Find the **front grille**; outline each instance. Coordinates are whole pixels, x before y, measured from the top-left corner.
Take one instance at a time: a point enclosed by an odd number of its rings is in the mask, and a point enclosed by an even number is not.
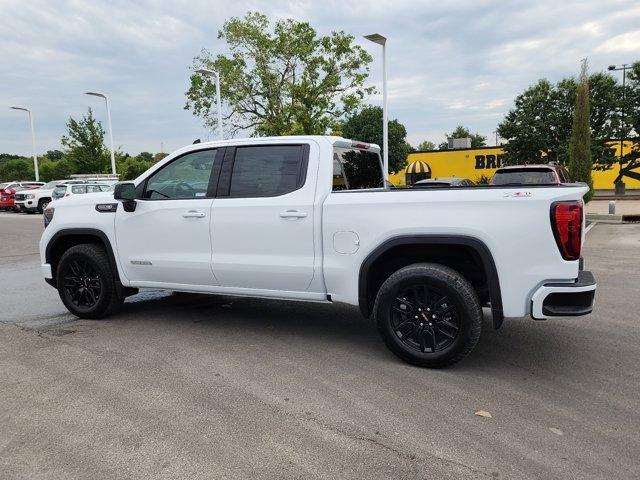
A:
[[[26,194],[15,194],[15,198],[14,196],[15,201],[22,201],[26,199]]]

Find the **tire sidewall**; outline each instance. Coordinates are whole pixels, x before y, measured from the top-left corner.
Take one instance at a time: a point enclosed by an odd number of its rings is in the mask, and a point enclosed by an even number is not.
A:
[[[420,365],[436,366],[440,362],[444,363],[457,356],[471,343],[476,344],[473,338],[474,322],[481,321],[478,317],[479,303],[470,304],[460,290],[468,288],[458,279],[462,278],[454,270],[440,268],[433,270],[427,266],[422,267],[408,267],[397,272],[388,278],[379,290],[374,309],[376,323],[388,347],[397,355],[406,361]],[[421,352],[404,344],[395,332],[392,325],[391,304],[401,293],[409,287],[416,284],[429,286],[441,293],[447,295],[455,304],[459,318],[460,329],[453,343],[441,351],[433,352]]]
[[[56,278],[59,295],[63,303],[68,310],[75,315],[84,318],[100,318],[109,306],[113,292],[114,284],[111,271],[104,268],[100,261],[96,261],[93,255],[89,254],[81,248],[82,246],[72,248],[63,255],[58,264]],[[86,261],[95,269],[99,276],[101,284],[101,291],[98,301],[91,308],[80,308],[73,303],[70,298],[64,287],[64,278],[65,272],[69,264],[75,260]]]

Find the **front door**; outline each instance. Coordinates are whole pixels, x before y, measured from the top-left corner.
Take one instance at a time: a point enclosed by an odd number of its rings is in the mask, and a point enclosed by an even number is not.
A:
[[[314,276],[314,211],[316,158],[309,159],[309,145],[265,145],[228,148],[221,171],[219,184],[212,211],[213,270],[221,285],[227,287],[279,291],[307,291]]]
[[[116,211],[115,227],[118,256],[126,278],[135,285],[174,284],[178,285],[205,286],[215,285],[216,281],[211,268],[211,253],[210,218],[213,199],[208,195],[211,172],[217,151],[210,149],[190,152],[177,158],[151,174],[144,182],[140,199],[136,200],[135,212],[126,212],[121,204]]]

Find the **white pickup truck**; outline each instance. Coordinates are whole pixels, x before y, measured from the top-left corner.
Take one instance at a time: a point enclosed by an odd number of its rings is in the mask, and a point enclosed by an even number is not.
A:
[[[131,182],[117,184],[115,192],[71,197],[54,201],[45,212],[46,227],[40,243],[43,276],[57,291],[70,312],[82,318],[101,318],[119,309],[125,298],[141,288],[323,302],[339,302],[358,306],[365,317],[372,316],[386,345],[403,360],[420,366],[441,367],[457,362],[474,348],[482,331],[482,306],[491,307],[494,328],[500,327],[505,317],[549,318],[590,314],[596,287],[592,274],[583,270],[580,253],[584,235],[583,184],[407,188],[384,188],[379,147],[328,135],[234,140],[196,144],[180,149]]]

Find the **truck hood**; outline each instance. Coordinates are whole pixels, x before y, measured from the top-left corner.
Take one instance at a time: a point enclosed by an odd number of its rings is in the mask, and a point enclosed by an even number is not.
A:
[[[55,207],[56,206],[72,205],[76,206],[85,205],[94,205],[101,203],[114,202],[113,192],[96,192],[94,193],[78,194],[67,197],[63,197],[52,201],[50,205]]]

